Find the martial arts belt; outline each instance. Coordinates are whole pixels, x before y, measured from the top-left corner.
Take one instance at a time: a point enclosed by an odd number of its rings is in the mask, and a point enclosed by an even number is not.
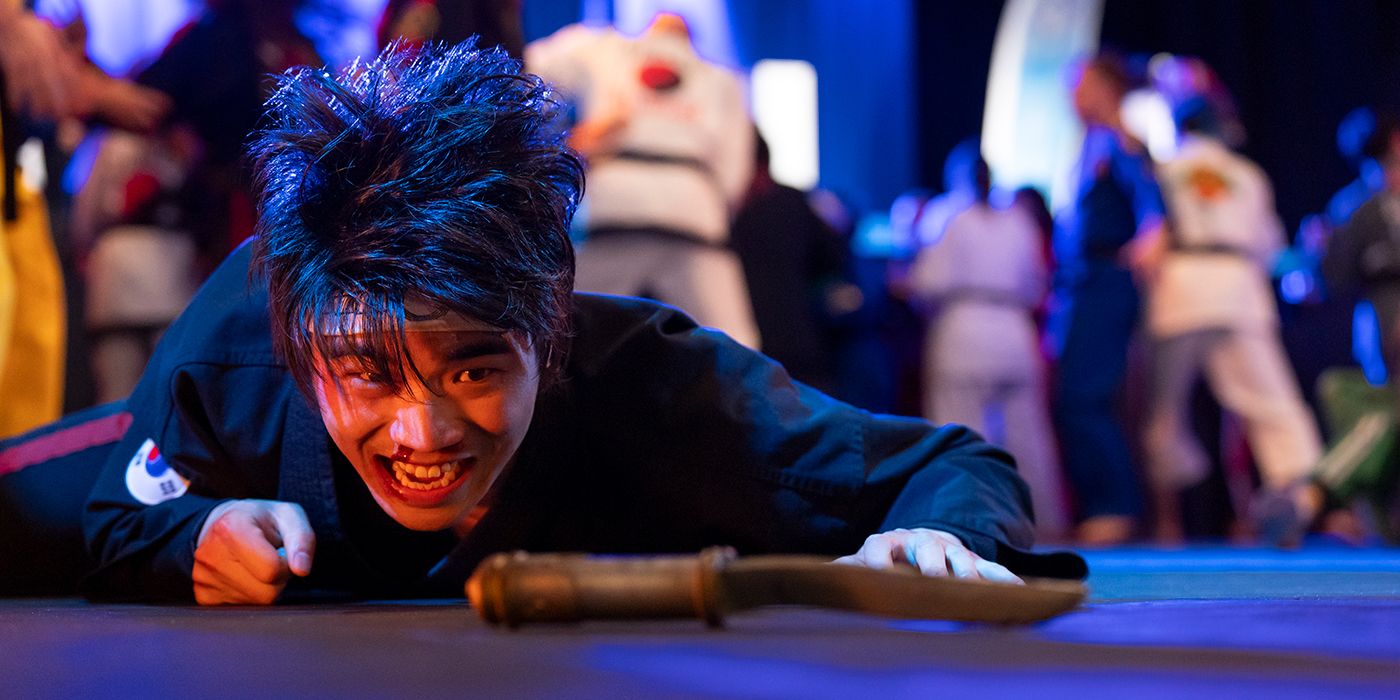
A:
[[[575,622],[592,619],[698,618],[719,627],[729,613],[775,605],[813,606],[854,611],[888,617],[1013,624],[1041,621],[1078,607],[1087,591],[1079,582],[1034,579],[1024,585],[921,575],[911,567],[883,570],[833,563],[819,556],[777,555],[738,558],[730,547],[704,549],[698,556],[595,557],[579,554],[531,554],[520,552],[495,554],[481,563],[466,584],[467,598],[487,623],[512,627],[539,622]]]

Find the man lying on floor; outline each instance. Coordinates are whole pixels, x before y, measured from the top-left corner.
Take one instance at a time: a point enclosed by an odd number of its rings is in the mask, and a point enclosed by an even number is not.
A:
[[[86,591],[96,598],[266,604],[291,594],[330,591],[359,596],[458,596],[474,564],[496,551],[684,552],[724,543],[744,552],[844,553],[839,561],[881,568],[909,562],[927,574],[1015,581],[1014,573],[1082,575],[1082,563],[1025,554],[1031,540],[1027,491],[1007,456],[963,428],[871,415],[792,382],[780,366],[667,307],[639,300],[574,294],[569,224],[583,185],[581,161],[564,146],[548,87],[501,53],[463,46],[394,52],[337,76],[312,68],[290,72],[270,102],[270,126],[254,143],[261,212],[259,237],[225,261],[167,334],[128,405],[134,421],[102,470],[88,503],[83,526],[96,564]]]

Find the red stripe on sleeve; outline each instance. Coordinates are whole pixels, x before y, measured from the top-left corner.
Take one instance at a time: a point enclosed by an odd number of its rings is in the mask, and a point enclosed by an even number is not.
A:
[[[0,477],[42,462],[70,455],[88,448],[116,442],[122,438],[132,422],[132,415],[127,412],[120,412],[36,437],[0,452]]]

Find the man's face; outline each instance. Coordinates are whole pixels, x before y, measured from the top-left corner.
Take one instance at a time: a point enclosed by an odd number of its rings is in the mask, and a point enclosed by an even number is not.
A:
[[[1102,125],[1107,119],[1107,115],[1118,108],[1118,97],[1110,83],[1097,69],[1087,65],[1079,68],[1073,83],[1072,96],[1074,110],[1082,122],[1089,125]]]
[[[479,504],[514,457],[530,425],[539,385],[535,347],[522,333],[499,331],[479,322],[449,314],[450,323],[408,324],[404,349],[423,379],[405,366],[410,391],[395,391],[383,377],[377,377],[355,349],[363,346],[361,336],[344,335],[343,351],[330,358],[318,358],[319,373],[314,386],[322,418],[334,442],[350,461],[382,509],[396,521],[411,530],[443,530],[459,524]]]

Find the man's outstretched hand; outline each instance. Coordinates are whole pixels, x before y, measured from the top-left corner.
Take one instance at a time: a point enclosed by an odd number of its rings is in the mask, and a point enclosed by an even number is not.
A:
[[[196,549],[193,576],[195,599],[201,605],[237,604],[269,605],[277,599],[292,575],[307,576],[310,572],[315,551],[315,537],[304,510],[297,504],[268,500],[235,500],[220,504],[211,512],[200,533]]]
[[[838,558],[833,563],[863,566],[875,569],[888,569],[900,565],[913,566],[926,576],[949,576],[1012,583],[1023,583],[1020,578],[1001,565],[984,559],[966,548],[956,536],[946,532],[928,529],[898,529],[870,536],[856,553]]]

